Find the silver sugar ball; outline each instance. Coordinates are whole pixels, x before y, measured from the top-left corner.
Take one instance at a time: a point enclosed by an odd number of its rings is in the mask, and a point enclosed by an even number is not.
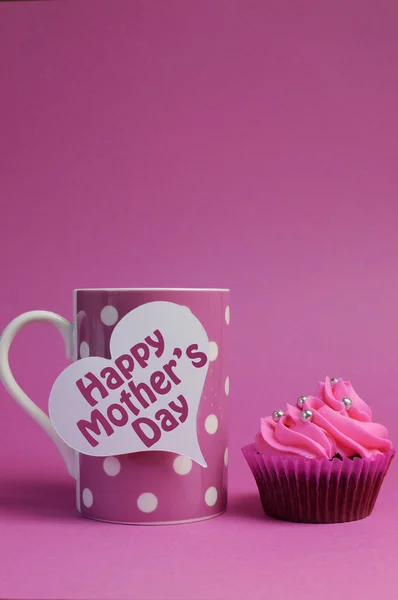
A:
[[[285,413],[281,410],[276,410],[272,415],[273,420],[276,422],[277,422],[281,419],[284,414]]]
[[[352,400],[349,398],[345,397],[341,399],[341,400],[343,404],[347,411],[348,410],[352,407]]]
[[[338,380],[338,378],[334,377],[330,379],[331,386],[332,385],[333,385],[337,384]]]
[[[309,409],[306,409],[302,411],[300,417],[304,422],[310,422],[313,416],[313,411]]]
[[[308,397],[306,396],[300,396],[297,401],[297,403],[298,407],[303,408],[304,404]]]

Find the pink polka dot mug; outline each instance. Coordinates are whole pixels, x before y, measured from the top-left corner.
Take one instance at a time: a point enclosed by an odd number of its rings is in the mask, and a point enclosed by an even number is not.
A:
[[[0,376],[6,389],[15,400],[53,440],[61,454],[70,475],[76,479],[76,502],[78,511],[84,516],[101,521],[131,524],[167,524],[193,522],[217,516],[226,511],[228,450],[227,402],[229,393],[229,379],[227,369],[227,338],[230,319],[229,289],[153,289],[79,289],[74,291],[74,323],[69,322],[57,314],[45,311],[32,311],[19,316],[8,325],[0,339]],[[83,454],[72,449],[58,436],[48,416],[24,393],[15,380],[9,367],[8,352],[13,339],[21,328],[33,322],[46,322],[56,326],[65,341],[67,356],[75,361],[90,356],[110,358],[110,338],[115,325],[132,310],[147,303],[157,301],[172,302],[188,308],[201,322],[207,333],[209,341],[208,357],[210,362],[199,405],[196,424],[199,445],[207,464],[206,469],[186,456],[164,451],[152,451],[102,457]]]

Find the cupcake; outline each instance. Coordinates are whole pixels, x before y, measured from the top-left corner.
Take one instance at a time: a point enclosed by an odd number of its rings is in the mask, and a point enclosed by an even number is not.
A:
[[[352,521],[364,518],[371,514],[381,486],[395,452],[385,427],[373,422],[370,408],[356,393],[350,382],[340,379],[327,377],[325,382],[320,382],[315,396],[301,396],[295,406],[288,404],[285,411],[277,410],[272,416],[261,419],[261,428],[254,442],[241,449],[256,480],[265,514],[275,518],[290,521],[312,523],[332,523]]]

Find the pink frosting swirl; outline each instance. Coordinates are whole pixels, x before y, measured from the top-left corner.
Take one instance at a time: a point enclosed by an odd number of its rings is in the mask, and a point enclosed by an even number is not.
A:
[[[342,407],[342,398],[350,398],[352,402],[352,406],[349,412],[349,417],[362,421],[371,421],[372,416],[372,412],[370,408],[358,395],[349,381],[344,381],[341,377],[333,386],[329,377],[326,377],[325,382],[319,382],[317,391],[315,395],[321,399],[326,404],[335,410],[340,411]]]
[[[350,457],[357,455],[368,457],[388,451],[393,447],[388,438],[388,432],[385,427],[371,421],[371,410],[367,405],[355,392],[350,382],[339,381],[333,385],[327,376],[325,382],[319,383],[317,395],[307,397],[303,408],[310,409],[312,413],[311,421],[303,421],[301,417],[302,408],[288,404],[285,413],[276,423],[272,417],[261,418],[261,429],[256,438],[257,447],[260,452],[267,454],[285,454],[289,456],[301,456],[307,458],[326,458],[330,459],[338,453],[342,457]],[[340,398],[350,398],[352,406],[347,410]]]

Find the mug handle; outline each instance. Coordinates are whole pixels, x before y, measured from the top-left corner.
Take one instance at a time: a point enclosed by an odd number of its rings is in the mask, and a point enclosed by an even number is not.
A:
[[[76,452],[63,441],[57,433],[48,415],[39,408],[27,395],[16,382],[9,365],[9,350],[13,340],[16,335],[24,326],[36,322],[41,322],[48,323],[56,327],[63,337],[65,344],[67,357],[72,359],[73,343],[73,324],[57,314],[47,311],[31,311],[22,314],[11,321],[0,336],[0,378],[5,388],[11,396],[19,405],[49,436],[57,447],[64,461],[69,474],[76,479]]]

